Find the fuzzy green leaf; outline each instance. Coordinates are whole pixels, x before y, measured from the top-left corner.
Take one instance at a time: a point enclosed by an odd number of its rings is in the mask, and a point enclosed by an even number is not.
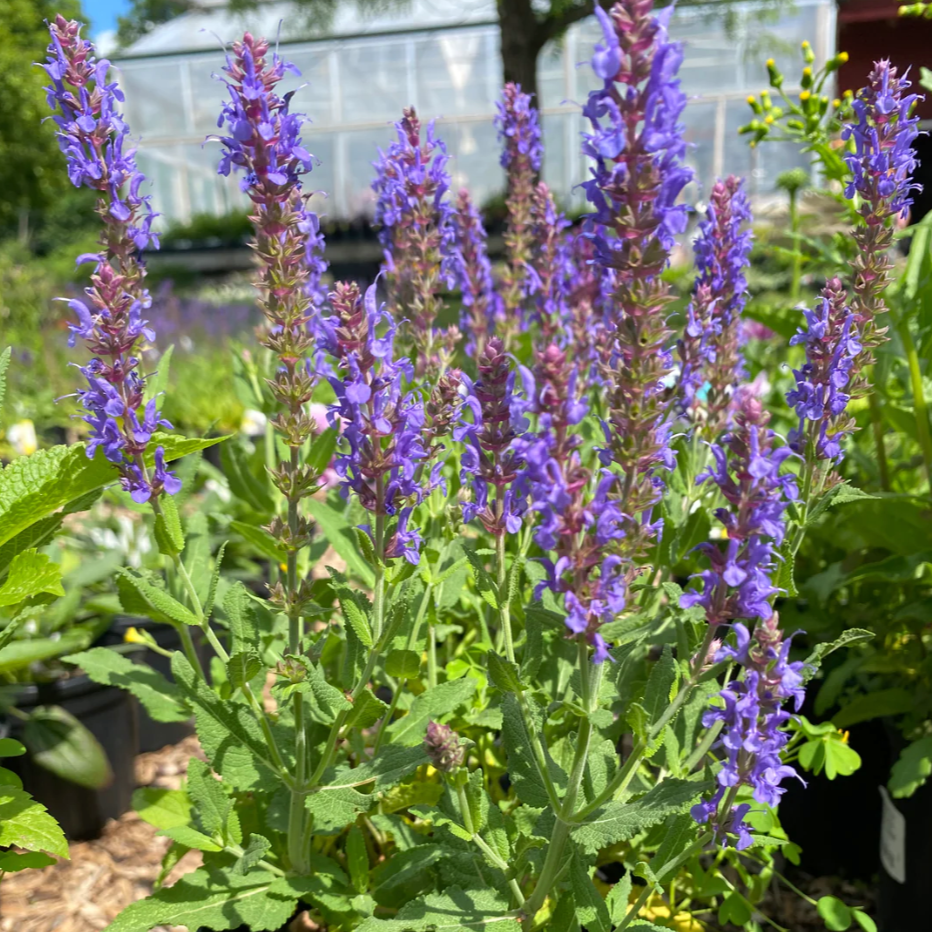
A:
[[[275,875],[262,871],[253,871],[243,877],[231,869],[201,869],[186,875],[170,887],[162,887],[146,899],[131,903],[104,932],[148,932],[156,925],[167,926],[185,925],[192,930],[204,928],[222,932],[245,926],[255,932],[275,932],[290,919],[298,897],[287,891],[272,891]]]
[[[642,797],[632,802],[612,801],[601,807],[588,820],[573,831],[573,837],[585,854],[594,854],[603,848],[627,839],[675,814],[683,812],[691,806],[699,796],[710,788],[711,784],[707,783],[668,778],[653,788]]]
[[[155,585],[142,576],[124,568],[121,572],[122,579],[129,583],[150,607],[173,621],[190,626],[199,626],[198,617],[185,606],[174,598],[165,590]]]
[[[160,722],[175,722],[187,720],[193,713],[186,704],[177,686],[149,666],[135,663],[122,654],[107,648],[98,647],[82,652],[65,656],[62,660],[80,667],[93,681],[102,685],[116,686],[126,690],[136,697],[153,719]]]
[[[42,851],[65,858],[69,857],[68,846],[62,830],[42,805],[34,800],[27,792],[13,786],[0,786],[0,846],[16,846],[33,851]]]
[[[235,873],[244,875],[254,868],[265,856],[271,849],[271,842],[263,836],[255,834],[250,834],[248,843],[243,853],[234,864],[233,869]]]
[[[164,495],[159,502],[159,510],[155,522],[155,537],[160,553],[169,557],[181,554],[185,547],[185,539],[176,502],[172,496]]]
[[[404,747],[411,747],[421,743],[425,736],[429,720],[441,721],[448,718],[471,698],[476,688],[476,681],[468,676],[460,679],[443,683],[419,695],[414,701],[407,715],[393,722],[386,730],[386,735],[391,743]]]
[[[258,654],[251,650],[237,652],[231,656],[227,664],[227,672],[228,680],[232,688],[240,689],[247,684],[259,673],[263,666]]]
[[[357,698],[347,719],[346,723],[349,728],[365,729],[370,727],[389,712],[389,706],[374,695],[367,686]]]
[[[385,664],[386,672],[389,676],[400,679],[415,679],[419,676],[421,661],[420,654],[412,650],[399,649],[390,651]]]
[[[133,793],[132,806],[141,819],[158,829],[167,829],[189,824],[191,817],[191,801],[186,792],[155,787],[140,787]]]
[[[594,885],[588,868],[575,851],[574,851],[570,868],[570,881],[576,908],[576,917],[579,923],[590,932],[610,932],[612,926],[608,909],[605,902]]]
[[[358,927],[357,932],[463,932],[463,930],[479,932],[520,932],[522,926],[514,917],[510,916],[511,906],[505,894],[489,889],[467,891],[457,886],[450,886],[440,893],[433,893],[404,905],[395,918],[387,919],[369,917]]]
[[[359,827],[354,825],[350,828],[346,842],[346,850],[347,864],[352,884],[357,893],[366,893],[369,883],[369,857],[364,836]]]
[[[242,582],[236,582],[228,589],[223,601],[223,610],[228,622],[233,639],[232,650],[237,652],[250,648],[258,649],[259,643],[259,630],[256,606],[248,590]]]
[[[48,556],[31,549],[18,554],[11,562],[6,580],[0,588],[0,608],[15,605],[27,599],[43,593],[61,597],[65,594],[61,582],[61,568],[50,560]]]
[[[41,869],[56,863],[54,858],[42,852],[35,852],[19,853],[11,851],[2,851],[0,855],[0,872],[7,872],[12,873],[29,869]]]
[[[332,790],[324,789],[306,797],[306,807],[313,817],[315,830],[319,835],[338,832],[354,822],[358,814],[368,812],[378,803],[378,797],[361,793],[351,788],[336,788]]]
[[[354,768],[340,767],[328,780],[328,785],[322,788],[320,792],[325,792],[370,784],[374,784],[374,792],[393,786],[412,773],[420,766],[429,761],[422,747],[409,747],[387,746],[378,755]]]
[[[517,699],[511,694],[506,694],[503,703],[503,741],[508,757],[508,772],[519,798],[529,806],[550,806],[550,800],[546,787],[541,779],[534,759],[531,740]],[[551,780],[557,785],[565,784],[566,773],[552,760],[547,760]],[[539,734],[542,730],[542,724],[538,713],[531,700],[527,699],[531,712],[532,725]]]

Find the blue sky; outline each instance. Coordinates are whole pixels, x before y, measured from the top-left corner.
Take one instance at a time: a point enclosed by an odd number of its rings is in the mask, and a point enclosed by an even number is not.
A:
[[[84,11],[92,23],[92,34],[96,36],[103,32],[116,29],[118,15],[124,15],[129,6],[128,0],[83,0],[82,5]]]

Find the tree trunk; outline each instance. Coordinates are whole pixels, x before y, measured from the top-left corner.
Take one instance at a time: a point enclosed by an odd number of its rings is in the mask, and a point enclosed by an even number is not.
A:
[[[537,60],[544,43],[541,38],[541,31],[530,0],[497,0],[504,81],[520,84],[522,91],[533,95],[535,106],[540,107],[540,102],[537,98]]]

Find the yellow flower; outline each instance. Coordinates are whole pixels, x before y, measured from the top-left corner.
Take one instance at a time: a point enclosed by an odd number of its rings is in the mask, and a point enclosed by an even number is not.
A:
[[[129,627],[124,634],[124,642],[132,644],[147,644],[148,642],[146,636],[135,627]]]
[[[849,731],[840,729],[837,730],[841,736],[842,743],[849,744]]]
[[[766,61],[766,65],[769,69],[770,68],[774,67],[776,61],[772,58],[770,58]]]
[[[803,40],[801,44],[801,48],[805,50],[809,48],[810,44],[808,40]]]
[[[838,61],[843,64],[848,62],[849,58],[849,54],[844,51],[838,53],[837,58]]]
[[[746,99],[748,104],[752,106],[755,102],[756,104],[756,99],[753,95],[749,95]]]
[[[764,122],[769,125],[771,125],[775,122],[773,116],[768,114],[765,118]]]
[[[836,110],[837,109],[841,108],[842,104],[841,100],[836,98],[833,102],[833,106]]]
[[[804,90],[800,92],[799,98],[801,102],[807,101],[811,96],[811,92],[807,90]]]
[[[803,76],[806,77],[811,77],[812,75],[812,69],[809,67],[805,67],[803,70]]]

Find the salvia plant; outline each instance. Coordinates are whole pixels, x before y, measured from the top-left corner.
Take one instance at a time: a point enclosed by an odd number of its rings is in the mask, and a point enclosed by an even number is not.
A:
[[[810,526],[827,508],[865,496],[838,476],[853,423],[848,403],[869,393],[871,354],[885,336],[878,316],[889,271],[890,225],[910,201],[911,98],[885,62],[849,107],[812,104],[837,60],[807,82],[808,98],[786,105],[797,121],[851,115],[840,135],[861,217],[853,276],[829,281],[792,341],[806,352],[786,401],[797,422],[781,437],[741,356],[751,213],[742,180],[729,176],[713,185],[694,245],[698,274],[678,333],[665,269],[687,219],[681,47],[667,36],[671,8],[655,14],[651,0],[625,0],[595,12],[603,33],[590,62],[598,84],[585,103],[588,218],[571,227],[539,176],[543,155],[538,110],[518,86],[506,85],[496,119],[508,181],[504,263],[491,265],[481,218],[466,191],[452,192],[440,127],[407,109],[374,167],[384,267],[377,284],[323,283],[322,237],[303,184],[315,161],[302,139],[305,120],[278,86],[291,67],[264,41],[247,34],[228,51],[219,121],[219,172],[236,175],[252,209],[258,304],[267,322],[254,348],[253,385],[272,417],[256,455],[227,440],[222,458],[243,518],[229,526],[269,567],[261,593],[223,574],[224,553],[195,544],[171,461],[216,441],[179,439],[159,413],[161,385],[140,360],[151,339],[141,249],[154,245],[152,217],[108,65],[63,17],[50,24],[49,97],[71,181],[97,190],[102,233],[85,298],[70,303],[87,356],[76,388],[91,430],[88,445],[45,454],[0,473],[5,489],[28,473],[45,491],[23,494],[0,539],[33,547],[32,527],[62,509],[78,510],[113,481],[150,510],[165,573],[123,570],[118,583],[125,609],[177,627],[185,647],[171,656],[172,680],[99,647],[71,657],[94,679],[127,687],[160,721],[194,716],[207,763],[192,759],[183,790],[138,793],[136,808],[171,840],[164,875],[188,849],[203,851],[203,866],[127,908],[109,928],[121,932],[178,924],[193,929],[279,930],[300,907],[330,930],[533,929],[658,929],[665,916],[687,928],[707,917],[759,930],[758,904],[776,874],[774,852],[794,849],[778,821],[779,798],[827,739],[797,716],[808,683],[829,651],[867,635],[857,629],[803,657],[779,622],[779,599],[794,592],[793,560]],[[873,928],[866,914],[829,898],[825,910]],[[463,294],[460,325],[446,325],[449,288]]]

